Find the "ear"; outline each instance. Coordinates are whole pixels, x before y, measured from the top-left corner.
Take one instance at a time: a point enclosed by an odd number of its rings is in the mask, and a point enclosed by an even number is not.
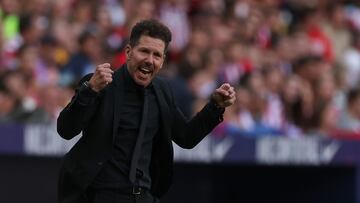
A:
[[[163,63],[167,58],[167,53],[164,53],[163,59]]]
[[[125,48],[125,50],[126,58],[129,59],[130,57],[131,51],[131,47],[128,43]]]
[[[160,68],[160,70],[163,66],[167,57],[166,56],[168,55],[164,54],[162,64],[161,62]]]

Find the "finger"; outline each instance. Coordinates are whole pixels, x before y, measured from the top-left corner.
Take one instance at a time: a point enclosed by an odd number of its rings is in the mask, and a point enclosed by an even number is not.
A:
[[[236,93],[235,92],[234,88],[230,86],[230,88],[226,91],[230,94],[229,95]]]
[[[113,74],[115,72],[113,70],[109,68],[105,68],[104,71],[108,73]]]
[[[97,74],[95,78],[95,81],[100,84],[107,80],[109,79],[107,78],[112,78],[112,75],[111,74],[100,72],[102,73]]]
[[[223,96],[223,99],[224,101],[232,99],[236,96],[235,95],[234,93],[233,95]]]
[[[221,91],[221,95],[227,97],[231,97],[229,96],[235,92],[234,90],[234,86],[233,88],[230,84],[226,83],[224,84],[219,88]]]
[[[231,86],[230,85],[229,83],[225,83],[221,85],[220,89],[227,90],[229,90]]]
[[[111,83],[112,81],[112,79],[108,79],[103,81],[99,84],[104,87]]]
[[[230,99],[235,98],[236,95],[235,92],[231,92],[233,93],[230,93],[229,97],[228,95],[227,98]]]
[[[229,92],[226,90],[219,88],[218,89],[217,88],[215,92],[221,95],[221,96],[225,96],[225,97],[229,95]]]
[[[110,69],[111,65],[108,63],[104,63],[97,66],[100,68]]]
[[[104,77],[102,78],[107,77],[112,77],[112,74],[107,72],[100,72],[101,77]]]
[[[235,91],[234,87],[230,86],[229,91],[230,92],[235,92]]]
[[[112,70],[109,68],[100,67],[96,70],[100,73],[106,73],[113,74],[113,70]]]
[[[106,79],[105,77],[105,82],[110,83],[111,83],[113,79],[111,78],[113,77],[107,77]]]
[[[105,72],[113,74],[114,71],[112,70],[110,64],[106,63],[104,64],[102,64],[97,67],[97,70],[100,72]]]

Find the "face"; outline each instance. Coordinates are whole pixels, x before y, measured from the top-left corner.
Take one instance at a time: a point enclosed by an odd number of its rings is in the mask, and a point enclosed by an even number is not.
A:
[[[127,44],[126,50],[127,62],[127,66],[130,74],[133,79],[137,84],[145,87],[149,85],[153,79],[162,67],[164,61],[165,55],[165,43],[160,39],[154,38],[147,36],[141,36],[139,40],[138,44],[133,47]]]

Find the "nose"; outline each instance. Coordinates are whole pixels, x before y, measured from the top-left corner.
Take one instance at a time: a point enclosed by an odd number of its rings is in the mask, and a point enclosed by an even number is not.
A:
[[[147,55],[145,59],[145,63],[149,64],[153,64],[154,60],[153,53],[152,55],[151,53]]]

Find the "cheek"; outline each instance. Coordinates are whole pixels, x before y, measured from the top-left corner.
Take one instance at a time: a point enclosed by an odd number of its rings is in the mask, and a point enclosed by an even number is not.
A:
[[[155,67],[155,72],[159,72],[162,67],[163,63],[161,62],[155,62],[154,66],[155,65],[154,69]]]
[[[132,64],[134,67],[135,67],[141,64],[142,62],[141,57],[140,59],[137,55],[133,54],[131,55],[130,56],[128,63]]]

